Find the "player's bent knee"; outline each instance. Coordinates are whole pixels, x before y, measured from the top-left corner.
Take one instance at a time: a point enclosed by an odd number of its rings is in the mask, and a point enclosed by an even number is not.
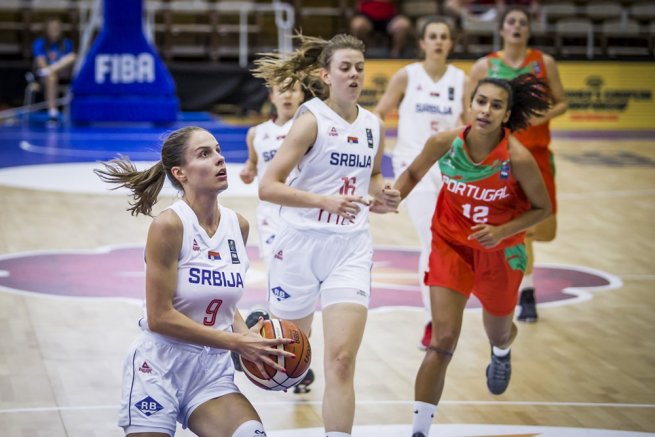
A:
[[[266,435],[263,425],[261,422],[255,420],[251,420],[241,424],[235,431],[232,435],[232,437],[265,437]]]

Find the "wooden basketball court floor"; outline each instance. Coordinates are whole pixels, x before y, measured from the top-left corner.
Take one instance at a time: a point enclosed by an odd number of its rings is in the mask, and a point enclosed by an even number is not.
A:
[[[612,287],[586,289],[575,302],[540,306],[538,324],[519,324],[519,335],[513,349],[513,377],[507,393],[496,398],[487,392],[484,375],[489,352],[478,309],[467,310],[460,342],[450,368],[437,418],[431,435],[540,435],[540,431],[514,433],[491,425],[515,425],[579,428],[582,435],[595,435],[593,429],[655,433],[655,140],[623,137],[619,135],[596,135],[596,139],[559,136],[554,142],[559,193],[559,235],[553,243],[537,245],[537,266],[557,265],[576,266],[620,278]],[[129,300],[47,296],[0,287],[0,436],[120,436],[123,432],[115,425],[119,399],[122,362],[130,342],[136,337],[140,306]],[[18,254],[93,250],[108,246],[144,244],[149,218],[133,218],[125,211],[126,197],[99,193],[54,191],[47,179],[42,189],[12,186],[19,176],[0,186],[0,253],[3,260]],[[423,355],[416,347],[425,319],[420,309],[394,306],[371,311],[359,356],[356,378],[357,407],[355,436],[409,435],[409,429],[393,426],[411,423],[414,377]],[[301,429],[321,427],[322,359],[322,327],[317,316],[312,340],[317,381],[309,394],[269,393],[255,388],[239,374],[238,383],[257,408],[270,435],[314,436],[321,433]],[[405,212],[393,215],[371,217],[371,227],[375,246],[418,248],[418,240]],[[252,196],[223,197],[222,203],[243,213],[253,224],[256,201]],[[485,425],[449,434],[445,425]],[[158,211],[173,200],[169,195],[160,202]],[[254,259],[252,269],[263,271],[263,266]],[[85,264],[80,274],[94,276]],[[0,279],[13,274],[0,268]],[[255,226],[249,244],[256,245]],[[409,287],[416,289],[417,281],[411,278]],[[29,266],[21,273],[30,276]]]

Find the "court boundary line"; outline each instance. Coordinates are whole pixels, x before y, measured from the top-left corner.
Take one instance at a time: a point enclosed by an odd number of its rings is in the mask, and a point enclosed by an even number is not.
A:
[[[645,403],[610,403],[578,402],[519,401],[473,401],[443,400],[438,404],[443,405],[469,405],[511,407],[511,406],[544,407],[542,406],[555,407],[594,408],[618,408],[641,409],[651,409],[655,408],[655,404]],[[119,404],[114,405],[68,406],[37,407],[9,408],[0,409],[0,414],[32,413],[43,412],[68,411],[103,410],[119,410]],[[250,400],[256,406],[292,406],[315,405],[322,405],[322,400],[277,401],[262,401]],[[356,405],[413,405],[415,400],[370,400],[368,401],[356,401]]]

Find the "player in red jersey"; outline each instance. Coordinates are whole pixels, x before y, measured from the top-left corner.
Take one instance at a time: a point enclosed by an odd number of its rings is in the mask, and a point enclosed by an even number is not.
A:
[[[478,60],[471,69],[471,83],[473,87],[481,78],[490,77],[510,79],[525,73],[531,73],[547,83],[552,99],[552,106],[548,111],[531,118],[527,127],[516,133],[516,137],[531,152],[537,163],[549,193],[552,206],[552,216],[527,232],[526,239],[526,247],[528,255],[528,265],[520,288],[521,292],[519,301],[520,309],[518,321],[537,322],[537,315],[534,291],[533,270],[534,262],[533,241],[547,242],[555,239],[557,226],[556,217],[557,210],[554,160],[549,145],[551,139],[549,125],[550,120],[566,112],[568,107],[564,90],[555,61],[552,57],[528,46],[530,34],[530,17],[527,11],[518,7],[509,7],[502,16],[500,33],[503,40],[503,49],[488,55]]]
[[[518,289],[526,264],[526,254],[523,242],[525,231],[548,217],[551,212],[549,196],[532,154],[510,133],[526,126],[530,118],[549,109],[550,99],[544,84],[533,75],[527,74],[509,81],[492,78],[482,79],[475,89],[470,106],[471,125],[435,134],[428,139],[422,151],[398,179],[395,185],[404,199],[438,160],[445,184],[440,192],[432,226],[433,238],[428,270],[424,281],[430,286],[433,333],[430,345],[416,377],[413,437],[427,436],[443,389],[447,367],[455,349],[461,329],[464,307],[472,292],[482,303],[485,330],[492,347],[491,362],[487,368],[487,386],[492,394],[501,394],[508,387],[511,374],[510,347],[517,333],[513,315],[518,297]]]

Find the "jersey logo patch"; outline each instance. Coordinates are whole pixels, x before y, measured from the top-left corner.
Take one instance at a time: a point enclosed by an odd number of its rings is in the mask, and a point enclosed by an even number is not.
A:
[[[283,252],[284,251],[280,250],[275,254],[274,258],[279,260],[282,261],[283,259]]]
[[[152,368],[150,367],[146,361],[144,361],[142,365],[138,368],[139,372],[148,374],[152,373]]]
[[[502,162],[500,172],[500,178],[501,180],[505,180],[509,179],[510,168],[510,164],[508,160],[506,160]]]
[[[275,234],[274,234],[270,236],[265,240],[265,243],[270,245],[274,240],[275,238]]]
[[[192,250],[195,251],[200,251],[200,247],[196,239],[195,238],[193,239]]]
[[[358,144],[358,138],[353,136],[348,136],[347,138],[347,142],[350,144]]]
[[[281,301],[289,298],[290,296],[287,292],[280,287],[279,286],[271,289],[271,293],[276,297],[277,301]]]
[[[368,147],[372,149],[374,147],[373,134],[371,129],[370,128],[366,128],[366,132]]]
[[[440,97],[440,93],[436,92],[430,92],[430,96],[433,97]]]
[[[240,261],[238,257],[235,240],[231,239],[228,239],[228,244],[231,256],[232,265],[233,264],[240,264]]]
[[[448,100],[453,101],[454,99],[454,87],[448,87]]]
[[[331,136],[338,136],[338,133],[335,127],[332,127],[329,132],[328,135]]]
[[[147,397],[135,403],[134,406],[143,414],[148,417],[158,412],[159,411],[164,409],[164,407],[151,397],[147,395]]]
[[[208,259],[213,260],[221,260],[221,257],[219,252],[213,251],[208,251]]]

